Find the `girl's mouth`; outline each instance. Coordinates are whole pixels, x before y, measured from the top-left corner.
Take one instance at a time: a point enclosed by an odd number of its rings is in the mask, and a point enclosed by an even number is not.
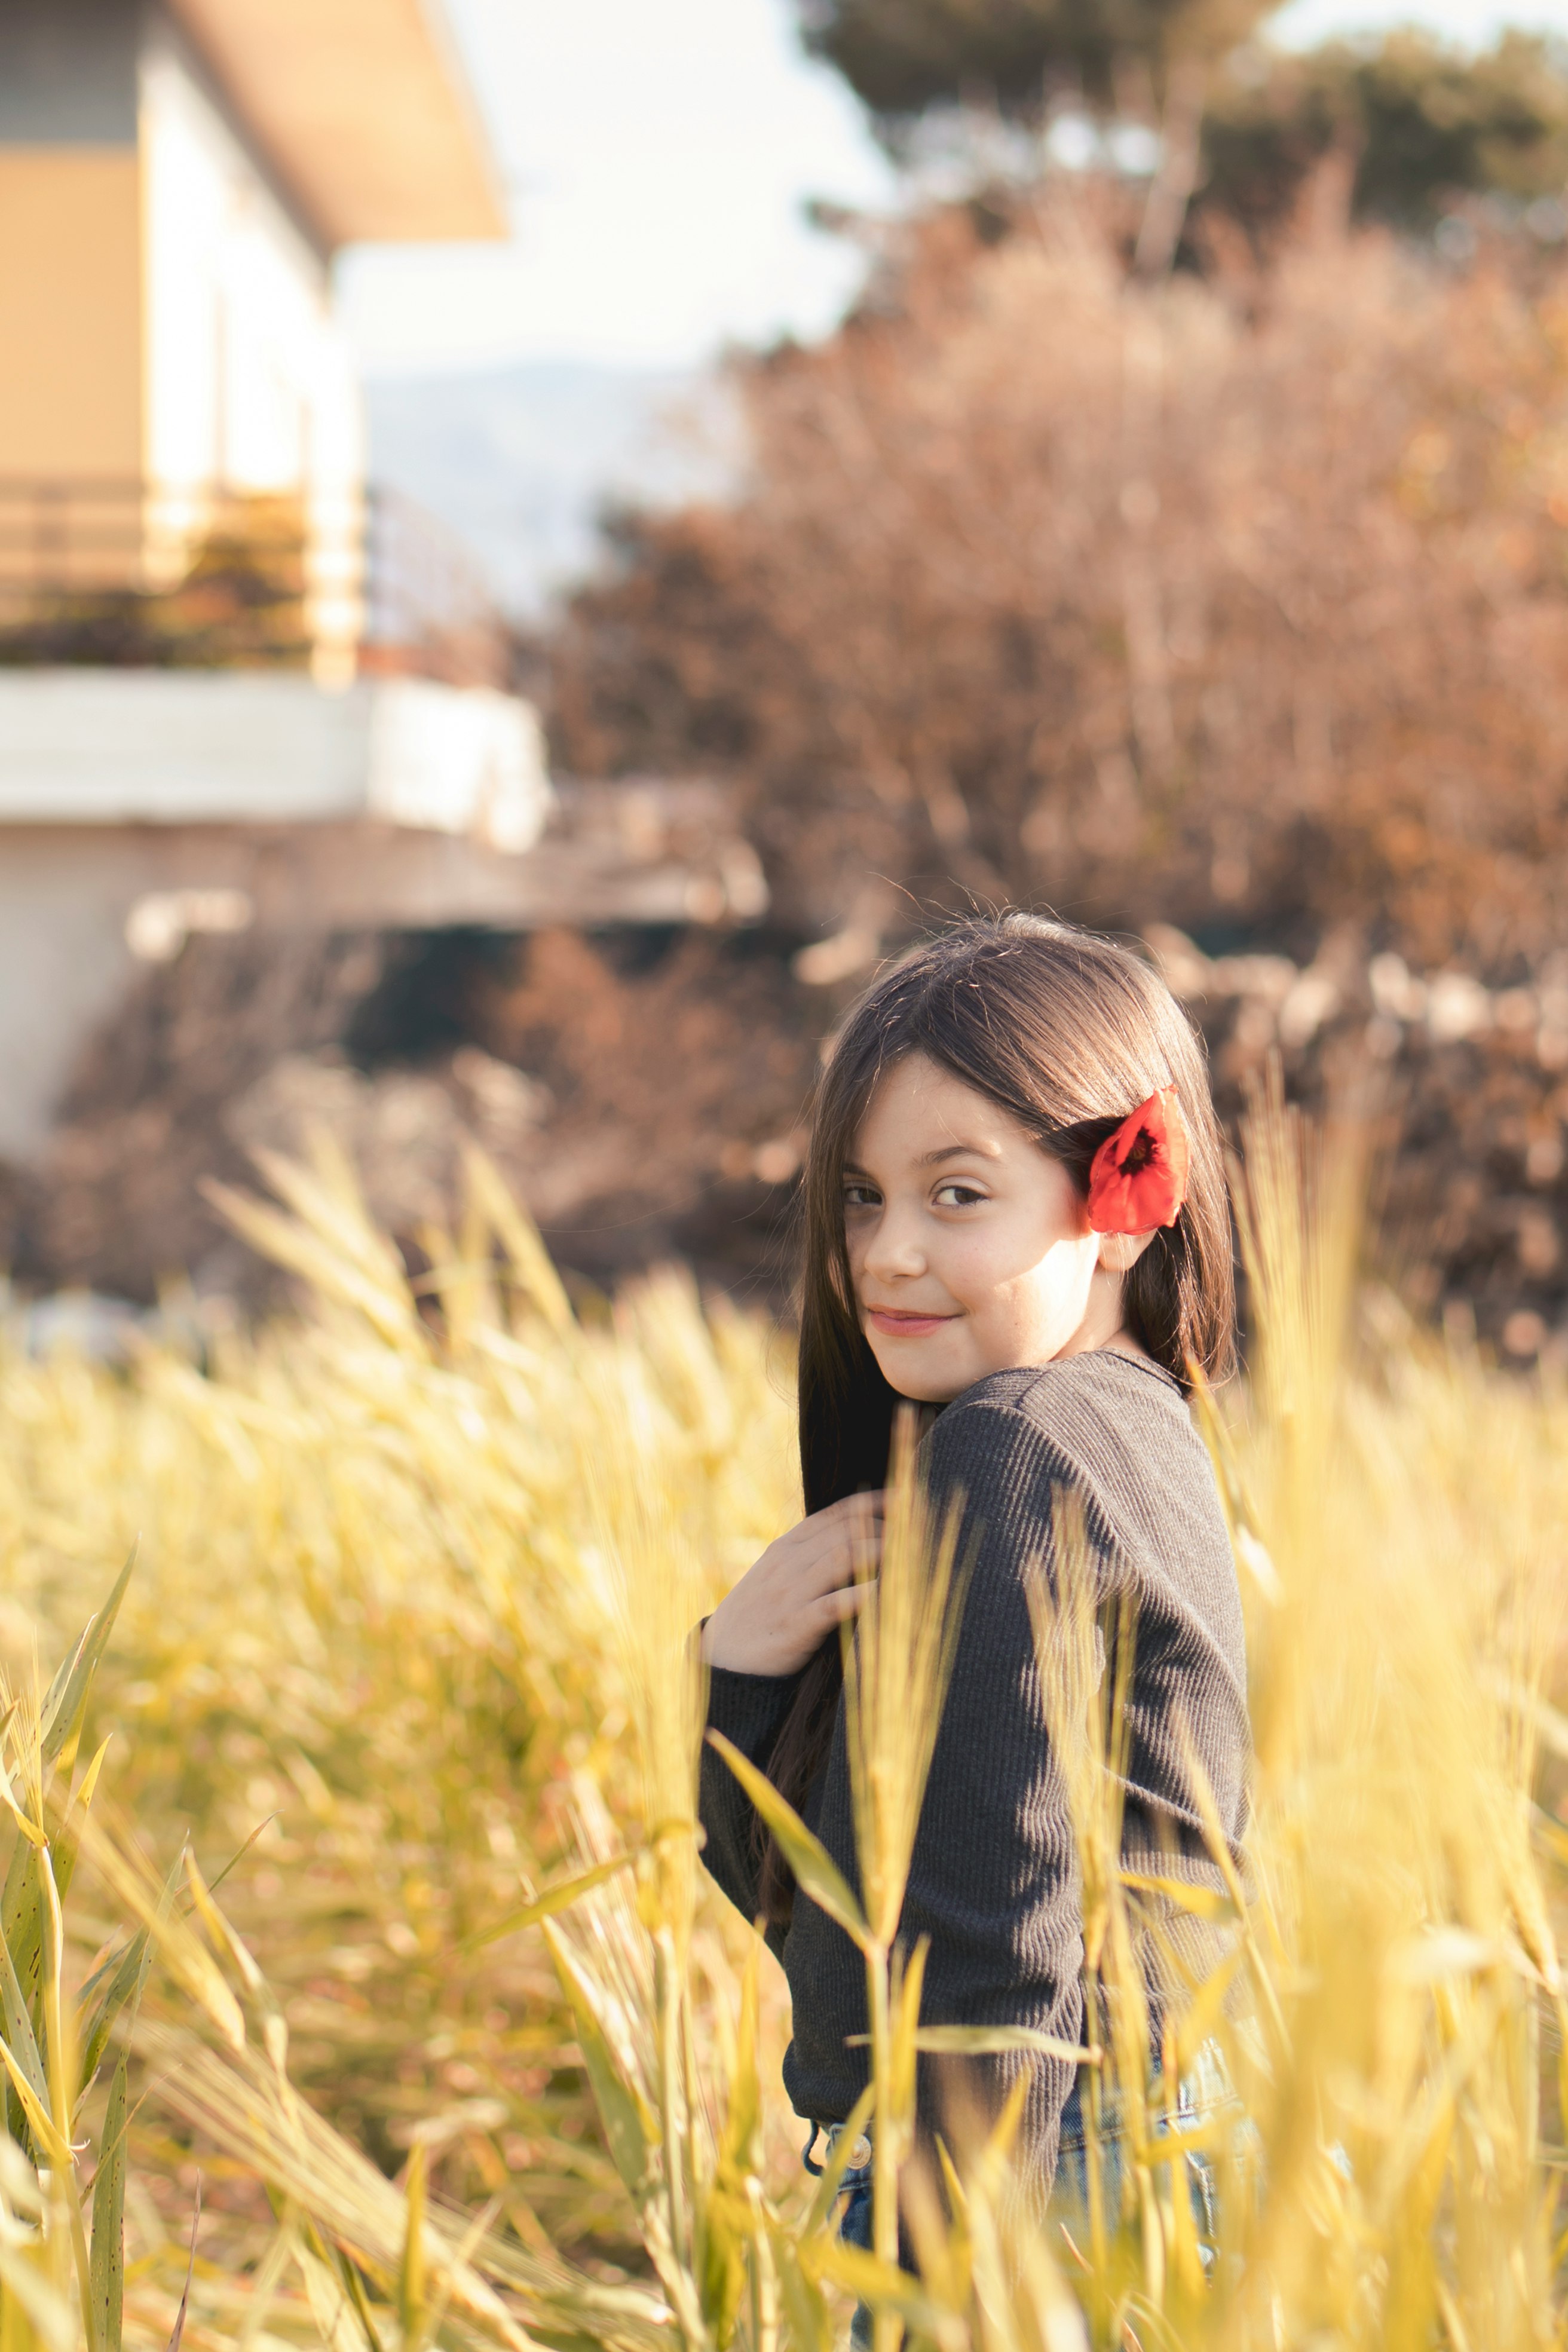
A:
[[[871,1328],[885,1335],[904,1338],[915,1338],[928,1335],[943,1328],[957,1318],[952,1315],[941,1315],[877,1307],[867,1308],[868,1319]]]

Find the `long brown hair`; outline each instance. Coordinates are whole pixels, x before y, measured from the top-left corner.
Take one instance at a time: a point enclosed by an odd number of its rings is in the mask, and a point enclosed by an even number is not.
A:
[[[842,1025],[819,1086],[804,1180],[805,1248],[799,1360],[799,1437],[806,1512],[883,1484],[897,1398],[866,1341],[853,1295],[845,1234],[843,1170],[879,1083],[898,1062],[920,1053],[1011,1113],[1086,1191],[1093,1153],[1125,1116],[1159,1088],[1176,1087],[1192,1140],[1188,1194],[1174,1226],[1159,1231],[1123,1280],[1125,1326],[1186,1392],[1193,1365],[1215,1381],[1234,1368],[1234,1255],[1220,1136],[1201,1044],[1163,982],[1140,957],[1110,940],[1055,921],[1013,913],[963,921],[923,945],[873,983]],[[826,1754],[842,1680],[841,1646],[835,1633],[807,1665],[769,1759],[769,1778],[798,1810]],[[761,1899],[770,1922],[784,1925],[793,1906],[793,1879],[775,1843],[765,1842]]]

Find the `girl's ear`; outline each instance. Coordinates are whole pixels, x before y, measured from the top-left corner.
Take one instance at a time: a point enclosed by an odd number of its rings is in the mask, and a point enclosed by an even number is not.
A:
[[[1099,1265],[1103,1271],[1123,1275],[1131,1269],[1154,1239],[1154,1229],[1141,1233],[1101,1233],[1099,1236]]]

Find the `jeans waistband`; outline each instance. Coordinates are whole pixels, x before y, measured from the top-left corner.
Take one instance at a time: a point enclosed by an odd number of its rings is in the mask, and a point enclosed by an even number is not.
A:
[[[846,2123],[814,2121],[803,2154],[803,2164],[809,2174],[820,2179],[835,2156],[847,2126]],[[868,2186],[872,2177],[872,2141],[868,2126],[859,2134],[840,2179],[840,2190],[851,2190]],[[825,2161],[817,2161],[814,2153],[819,2137],[826,2137]]]

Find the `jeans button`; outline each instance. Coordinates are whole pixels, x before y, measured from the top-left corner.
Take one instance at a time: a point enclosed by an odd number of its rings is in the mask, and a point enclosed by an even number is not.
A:
[[[856,2169],[863,2168],[870,2163],[872,2153],[869,2138],[863,2134],[855,2142],[849,2152],[848,2168]]]

